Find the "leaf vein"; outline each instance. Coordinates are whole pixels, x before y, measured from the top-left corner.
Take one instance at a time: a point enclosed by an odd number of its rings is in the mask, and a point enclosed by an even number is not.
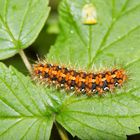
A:
[[[35,123],[37,123],[38,119],[35,119],[37,120],[33,120],[35,121],[31,123],[33,124],[30,124],[28,128],[21,138],[19,139],[22,140],[23,140],[29,132]]]
[[[21,24],[19,33],[18,40],[20,39],[20,34],[21,36],[22,29],[24,25],[25,20],[28,12],[30,8],[29,8],[31,4],[32,0],[30,0],[27,7],[25,11],[25,13],[23,17],[23,20]]]
[[[100,114],[95,113],[97,114],[94,113],[89,112],[91,113],[87,112],[86,112],[75,110],[77,111],[71,110],[67,110],[61,113],[63,113],[63,114],[67,113],[70,114],[74,113],[75,114],[82,114],[90,116],[94,116],[100,118],[98,117],[104,118],[102,117],[107,118],[113,118],[111,119],[115,118],[119,118],[122,119],[127,118],[131,118],[134,117],[132,118],[136,117],[140,117],[140,114],[132,115],[131,116],[125,115],[115,115],[101,114]]]
[[[24,120],[22,119],[19,120],[8,128],[0,134],[0,136],[4,135],[6,133],[11,129],[18,124]]]
[[[71,118],[84,126],[85,126],[92,129],[100,132],[103,133],[114,136],[122,138],[122,137],[108,132],[106,131],[104,131],[102,130],[89,125],[79,120],[77,120],[77,119],[69,115],[69,117],[71,117]]]
[[[30,109],[26,107],[24,103],[23,104],[22,99],[21,101],[11,88],[5,81],[0,78],[3,83],[11,92],[16,98],[20,103],[22,105],[24,105],[22,106],[32,114],[34,114]]]
[[[40,113],[41,114],[43,115],[42,112],[38,107],[38,104],[37,106],[34,100],[33,100],[28,89],[25,85],[25,84],[22,80],[18,75],[19,74],[16,74],[15,70],[14,73],[15,73],[17,77],[20,81],[24,87],[24,88],[27,92],[30,97],[30,98],[32,102],[36,108]],[[35,114],[32,112],[31,110],[32,114]]]

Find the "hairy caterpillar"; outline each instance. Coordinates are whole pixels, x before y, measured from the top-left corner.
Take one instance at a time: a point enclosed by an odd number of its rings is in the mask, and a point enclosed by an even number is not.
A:
[[[113,69],[109,71],[105,71],[97,73],[89,73],[66,68],[66,67],[51,64],[47,63],[43,63],[39,62],[38,64],[34,64],[33,69],[33,74],[37,79],[50,85],[55,85],[60,88],[63,88],[67,90],[73,90],[77,93],[84,93],[88,95],[89,96],[93,94],[97,93],[100,95],[107,91],[112,91],[115,87],[119,87],[122,86],[125,81],[126,81],[127,77],[126,73],[124,69]]]

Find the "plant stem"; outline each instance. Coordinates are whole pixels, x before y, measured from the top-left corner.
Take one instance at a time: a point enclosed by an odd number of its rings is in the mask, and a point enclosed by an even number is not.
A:
[[[32,69],[31,65],[28,60],[28,59],[23,50],[21,50],[20,49],[19,54],[21,57],[26,67],[30,73],[31,74],[32,73]]]
[[[69,140],[69,139],[66,132],[62,127],[63,126],[60,126],[56,121],[55,123],[56,127],[61,138],[61,140]]]
[[[88,50],[88,57],[89,55],[88,62],[88,69],[90,67],[91,59],[91,54],[92,40],[92,27],[93,26],[89,25],[89,37]]]

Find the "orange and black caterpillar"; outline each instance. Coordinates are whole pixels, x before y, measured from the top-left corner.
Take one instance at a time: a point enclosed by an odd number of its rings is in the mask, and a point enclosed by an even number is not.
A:
[[[77,93],[86,93],[87,95],[91,95],[95,93],[97,93],[100,95],[107,91],[112,91],[115,87],[119,87],[122,86],[125,81],[126,81],[127,77],[126,73],[124,69],[114,69],[110,71],[106,71],[98,73],[89,73],[78,71],[77,71],[56,65],[51,64],[47,63],[48,64],[42,63],[38,63],[33,66],[33,74],[37,79],[50,85],[51,84],[53,84],[57,86],[58,87],[63,88],[67,90],[73,90]]]

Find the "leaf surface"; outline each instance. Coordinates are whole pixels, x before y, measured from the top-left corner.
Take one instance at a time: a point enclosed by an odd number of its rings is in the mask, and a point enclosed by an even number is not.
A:
[[[48,6],[48,0],[27,0],[29,1],[21,0],[0,0],[0,59],[5,59],[10,57],[14,55],[20,51],[22,49],[26,48],[33,43],[33,42],[37,37],[45,22],[48,16],[50,9]]]
[[[128,78],[126,83],[121,89],[117,89],[111,94],[108,93],[105,97],[94,96],[90,98],[83,96],[78,97],[74,96],[71,96],[63,101],[61,108],[61,112],[57,115],[56,120],[65,128],[72,134],[77,136],[83,139],[126,139],[126,135],[134,134],[139,132],[138,128],[140,125],[140,78],[140,51],[139,47],[140,41],[140,2],[136,0],[112,0],[114,1],[106,0],[91,0],[90,2],[86,0],[78,1],[73,0],[71,1],[67,0],[63,0],[59,8],[61,33],[56,42],[52,47],[48,56],[48,59],[51,59],[53,55],[53,61],[56,62],[61,63],[65,65],[69,63],[73,67],[78,64],[79,69],[92,69],[92,66],[99,68],[106,69],[111,68],[115,65],[124,68],[128,74]],[[87,3],[92,3],[96,7],[98,19],[97,17],[97,25],[88,26],[82,24],[82,9]]]
[[[5,140],[10,139],[19,140],[24,139],[29,140],[42,139],[49,140],[52,127],[54,119],[54,116],[52,112],[53,106],[54,106],[48,95],[49,91],[46,91],[42,88],[37,87],[31,83],[31,81],[29,77],[24,76],[12,67],[8,68],[0,62],[0,139]]]

